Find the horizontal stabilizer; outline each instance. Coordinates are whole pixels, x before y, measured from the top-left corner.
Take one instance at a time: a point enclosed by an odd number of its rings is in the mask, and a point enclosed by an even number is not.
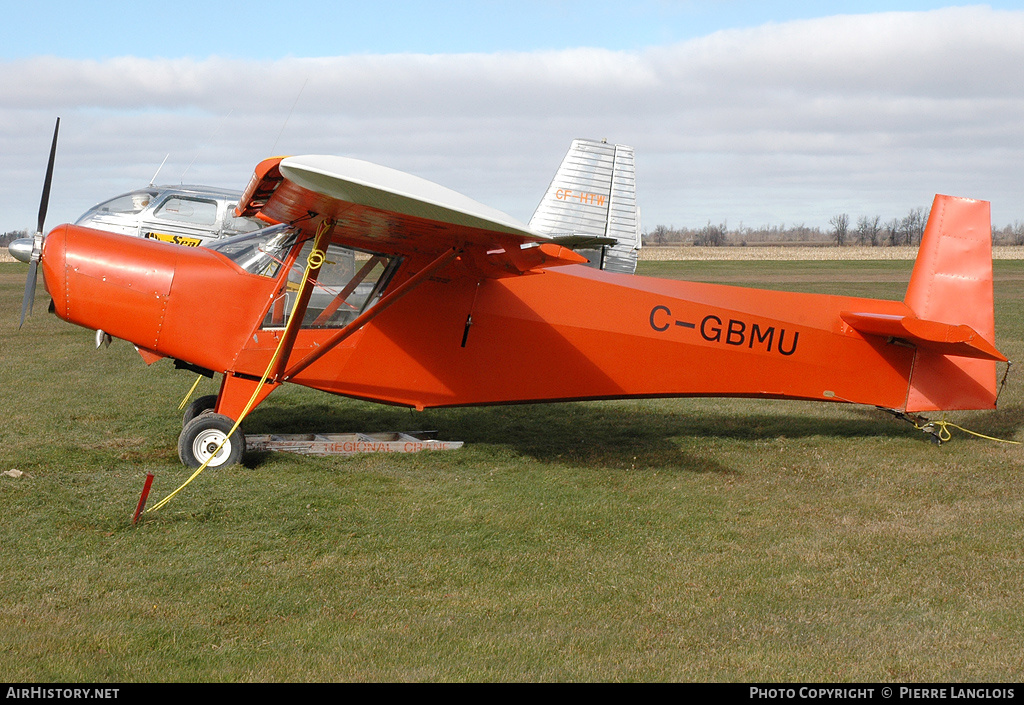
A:
[[[562,266],[570,264],[583,264],[587,262],[586,258],[568,248],[552,243],[542,243],[535,246],[527,246],[505,251],[503,259],[508,261],[521,273],[552,267]]]
[[[941,354],[997,361],[1008,360],[996,348],[969,325],[957,325],[921,319],[913,316],[904,316],[870,313],[843,312],[839,315],[849,325],[862,334],[880,336],[902,340],[921,348]]]
[[[594,249],[606,246],[613,246],[618,242],[613,238],[601,237],[582,235],[555,235],[550,238],[558,245],[572,249],[585,248]]]

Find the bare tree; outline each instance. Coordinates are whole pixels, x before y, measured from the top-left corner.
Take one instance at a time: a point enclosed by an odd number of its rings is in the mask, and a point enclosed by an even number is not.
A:
[[[725,245],[727,240],[726,236],[727,230],[725,222],[719,225],[712,225],[709,220],[707,225],[695,234],[694,244],[700,246],[721,246]]]
[[[889,246],[898,246],[900,243],[899,219],[891,219],[884,227],[884,236]]]
[[[15,239],[24,238],[28,237],[28,232],[25,230],[19,230],[15,231],[10,231],[0,234],[0,246],[5,246]]]
[[[833,228],[833,238],[838,246],[842,246],[845,244],[849,230],[849,215],[844,213],[835,216],[829,221]]]
[[[902,244],[911,245],[919,243],[923,235],[927,219],[924,208],[919,207],[910,211],[900,222],[900,228],[902,236]]]
[[[860,217],[858,221],[857,234],[859,244],[863,245],[878,246],[881,231],[880,216],[875,215],[873,219],[865,216]]]
[[[730,232],[725,222],[715,225],[710,222],[700,228],[658,226],[644,234],[644,243],[661,245],[676,244],[688,244],[710,246],[720,246],[732,244],[770,243],[789,244],[804,242],[824,243],[830,240],[840,247],[854,242],[871,246],[887,245],[892,246],[919,244],[927,224],[928,212],[925,208],[919,207],[909,211],[905,217],[892,219],[883,223],[879,215],[858,217],[855,227],[847,213],[839,214],[830,219],[828,228],[807,226],[803,224],[751,227],[741,225]],[[1018,222],[999,231],[993,231],[994,241],[1024,245],[1024,222]]]

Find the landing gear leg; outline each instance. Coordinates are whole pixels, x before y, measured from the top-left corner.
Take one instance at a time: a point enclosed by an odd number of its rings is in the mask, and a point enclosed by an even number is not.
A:
[[[268,383],[260,384],[259,380],[246,376],[239,376],[229,372],[224,374],[216,401],[215,409],[217,413],[235,419],[239,418],[255,409],[280,384]],[[255,391],[255,399],[249,409],[245,408],[253,397]]]

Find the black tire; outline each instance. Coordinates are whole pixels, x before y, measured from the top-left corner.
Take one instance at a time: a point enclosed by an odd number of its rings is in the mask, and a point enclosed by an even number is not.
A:
[[[217,399],[217,395],[206,395],[198,398],[189,404],[184,411],[182,422],[183,427],[189,423],[194,418],[215,408]]]
[[[203,465],[225,438],[234,425],[234,421],[228,417],[211,412],[199,415],[187,423],[179,436],[178,447],[179,458],[185,466],[195,469]],[[240,427],[224,444],[220,451],[207,466],[209,468],[224,469],[240,462],[245,452],[245,439]]]

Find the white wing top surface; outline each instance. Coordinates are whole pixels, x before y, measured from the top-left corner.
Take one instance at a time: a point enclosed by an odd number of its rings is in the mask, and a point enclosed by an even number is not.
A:
[[[525,224],[500,211],[438,184],[404,172],[361,160],[345,157],[326,155],[306,155],[286,158],[280,163],[280,171],[285,178],[300,187],[325,197],[370,208],[426,220],[518,236],[531,240],[548,240]]]

